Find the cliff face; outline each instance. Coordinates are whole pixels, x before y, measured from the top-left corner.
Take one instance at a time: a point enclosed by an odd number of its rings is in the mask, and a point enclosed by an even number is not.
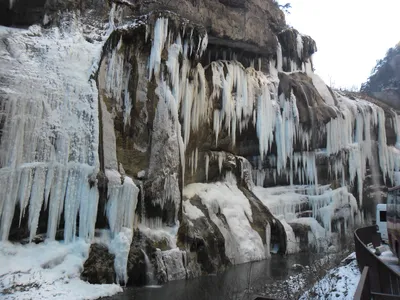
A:
[[[350,227],[373,211],[376,190],[384,183],[392,184],[400,167],[399,151],[396,147],[399,131],[398,115],[393,109],[373,99],[331,91],[313,71],[312,55],[316,50],[315,41],[285,26],[283,14],[273,1],[167,1],[129,2],[77,1],[37,3],[31,20],[20,17],[28,8],[22,0],[14,3],[0,2],[13,12],[5,25],[28,25],[39,21],[43,24],[21,29],[1,26],[0,33],[0,113],[0,185],[0,232],[2,240],[36,239],[41,233],[49,239],[63,239],[68,242],[81,238],[93,244],[82,276],[93,283],[114,281],[135,284],[155,279],[161,282],[213,273],[229,265],[267,258],[271,254],[326,249]],[[107,276],[99,276],[93,254],[105,260],[104,269],[114,259]],[[150,279],[144,274],[151,266],[155,268]]]
[[[389,49],[384,58],[378,61],[372,73],[367,82],[362,85],[361,91],[379,99],[383,101],[387,104],[398,109],[400,108],[400,60],[400,46],[399,44],[394,47]]]

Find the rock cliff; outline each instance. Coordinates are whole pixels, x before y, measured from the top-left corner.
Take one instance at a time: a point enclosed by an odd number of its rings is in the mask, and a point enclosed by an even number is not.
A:
[[[378,61],[369,78],[361,87],[361,91],[379,99],[383,101],[389,105],[398,109],[400,108],[400,73],[399,69],[400,63],[400,44],[398,44],[394,47],[389,49],[384,58]]]
[[[285,25],[284,16],[274,1],[187,1],[31,1],[0,1],[8,13],[0,28],[0,236],[2,240],[34,240],[39,235],[71,242],[79,238],[93,244],[82,277],[93,283],[117,282],[123,284],[141,284],[152,281],[162,282],[214,273],[230,265],[268,258],[272,254],[326,249],[349,228],[369,217],[377,200],[374,196],[381,186],[393,184],[400,167],[400,152],[397,146],[399,127],[397,111],[373,98],[333,91],[313,72],[312,54],[318,49],[312,39]],[[100,266],[97,259],[105,260]]]

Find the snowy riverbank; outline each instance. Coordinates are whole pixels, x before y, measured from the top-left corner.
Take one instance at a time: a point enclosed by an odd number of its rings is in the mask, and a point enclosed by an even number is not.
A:
[[[309,290],[301,296],[300,300],[313,299],[353,299],[358,283],[360,279],[360,272],[357,263],[355,253],[353,253],[342,261],[341,265],[337,267],[332,269],[319,281]]]
[[[90,245],[82,241],[73,242],[69,244],[54,241],[37,244],[30,244],[24,245],[0,242],[0,298],[9,300],[16,299],[20,300],[25,299],[50,299],[54,300],[85,299],[95,299],[105,296],[110,296],[122,291],[122,288],[118,285],[113,284],[109,285],[93,285],[80,279],[80,274],[83,269],[83,264],[87,258]]]

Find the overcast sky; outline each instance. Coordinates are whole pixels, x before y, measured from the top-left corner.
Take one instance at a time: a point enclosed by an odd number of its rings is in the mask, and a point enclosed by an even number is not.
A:
[[[336,88],[342,87],[351,88],[354,84],[358,86],[367,79],[377,60],[383,58],[387,50],[397,44],[400,40],[400,0],[280,0],[280,4],[291,3],[290,14],[286,16],[287,23],[303,33],[311,36],[317,43],[318,52],[314,56],[314,64],[316,71],[325,81],[329,85],[331,78]]]

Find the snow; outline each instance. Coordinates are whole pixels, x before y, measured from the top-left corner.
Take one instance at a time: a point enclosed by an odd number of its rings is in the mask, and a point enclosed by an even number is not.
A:
[[[80,280],[80,274],[83,268],[84,261],[87,259],[90,245],[81,239],[69,244],[65,244],[61,242],[49,241],[39,244],[32,244],[22,245],[5,242],[0,242],[0,279],[0,291],[2,294],[2,299],[54,299],[64,300],[73,299],[96,299],[100,297],[110,296],[114,294],[123,291],[121,287],[115,284],[105,285],[93,285]]]
[[[187,201],[183,201],[183,209],[185,214],[189,219],[194,220],[203,217],[205,217],[204,213],[198,208],[195,206],[191,204],[189,200],[185,200]]]
[[[321,96],[327,105],[334,106],[335,104],[334,100],[330,91],[325,83],[318,75],[313,73],[309,73],[308,76],[311,77],[313,85]]]
[[[249,201],[242,192],[238,189],[236,184],[225,182],[217,182],[208,184],[198,183],[190,184],[184,188],[183,193],[184,198],[190,199],[196,195],[200,197],[203,205],[207,207],[210,218],[218,227],[224,237],[226,254],[232,263],[236,264],[250,261],[263,259],[270,255],[266,252],[260,236],[251,226],[249,221],[252,221],[252,213]],[[223,214],[228,224],[224,224],[223,219],[219,218],[217,214]]]
[[[358,268],[357,262],[355,258],[355,253],[353,253],[342,262],[350,260],[349,264],[342,263],[342,265],[333,269],[329,271],[327,275],[318,282],[308,291],[301,296],[299,300],[314,299],[338,299],[349,300],[353,299],[358,284],[360,279],[361,275]]]
[[[397,273],[400,273],[400,266],[398,262],[399,261],[397,255],[392,252],[389,246],[390,245],[385,244],[378,247],[378,248],[381,253],[379,256],[379,259],[384,262],[387,266]],[[376,250],[372,248],[371,247],[370,251],[376,254]]]

